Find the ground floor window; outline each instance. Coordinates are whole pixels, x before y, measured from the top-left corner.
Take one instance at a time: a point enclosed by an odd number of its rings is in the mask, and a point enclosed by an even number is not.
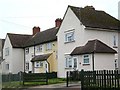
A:
[[[25,69],[27,72],[29,69],[29,62],[26,62]]]
[[[36,61],[35,63],[35,67],[43,67],[43,62],[41,61]]]
[[[78,59],[75,57],[67,56],[65,57],[65,61],[66,65],[65,63],[66,68],[72,68],[76,69],[78,66]]]
[[[90,64],[90,55],[89,54],[85,54],[84,56],[83,54],[83,64]]]

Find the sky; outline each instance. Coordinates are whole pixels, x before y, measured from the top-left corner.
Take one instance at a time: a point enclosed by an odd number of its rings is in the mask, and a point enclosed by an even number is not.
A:
[[[120,0],[0,0],[0,38],[5,38],[7,33],[25,34],[32,34],[32,28],[35,26],[39,26],[41,29],[41,31],[45,30],[49,28],[51,28],[55,26],[55,19],[58,18],[63,18],[63,17],[68,6],[69,5],[80,7],[91,6],[95,7],[96,10],[102,10],[106,12],[112,16],[116,18],[118,18],[118,3]]]

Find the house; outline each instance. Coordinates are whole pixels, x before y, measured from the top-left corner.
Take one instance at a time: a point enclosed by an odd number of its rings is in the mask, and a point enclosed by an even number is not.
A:
[[[4,43],[4,39],[0,39],[0,89],[2,89],[2,68],[3,56],[3,49],[2,51]]]
[[[68,7],[63,18],[62,24],[61,25],[57,34],[58,46],[58,77],[65,77],[66,75],[66,71],[70,71],[75,69],[76,68],[78,70],[84,69],[85,70],[94,70],[99,69],[99,70],[108,69],[113,69],[118,68],[119,64],[118,66],[116,66],[119,62],[120,60],[118,59],[120,55],[119,56],[118,49],[118,43],[119,45],[118,39],[120,35],[119,34],[119,24],[120,24],[119,20],[116,19],[105,12],[104,11],[96,10],[95,9],[93,6],[87,6],[83,8],[81,7],[68,6]],[[87,59],[91,57],[92,58],[92,52],[86,53],[81,53],[84,51],[84,47],[87,47],[85,46],[91,43],[89,42],[93,42],[92,44],[95,48],[96,46],[94,43],[97,42],[99,43],[104,46],[103,48],[109,48],[110,50],[110,52],[109,53],[106,49],[104,52],[99,52],[102,54],[100,56],[99,53],[95,53],[95,57],[91,60],[94,60],[95,63],[93,64],[101,64],[99,63],[105,64],[101,66],[103,67],[99,67],[99,65],[94,65],[94,69],[93,69],[93,65],[91,61],[87,61],[91,59]],[[76,55],[76,53],[72,53],[77,50],[80,50],[77,57],[75,57]],[[110,66],[105,66],[108,65],[108,59],[110,59],[109,63],[110,62],[114,64],[110,64]],[[88,63],[89,62],[89,64],[84,65],[84,63]],[[99,47],[99,44],[98,43],[97,48]],[[112,57],[110,58],[106,57],[108,56]],[[90,51],[86,48],[85,50],[86,50]],[[102,59],[104,59],[100,61],[100,58]],[[106,60],[106,61],[103,62],[103,60]],[[91,48],[92,50],[94,49],[92,48]],[[107,53],[103,53],[106,52],[107,52]],[[70,55],[73,54],[72,56]],[[113,59],[114,56],[114,61]],[[62,67],[60,66],[63,65]],[[82,52],[81,50],[82,48]],[[116,51],[114,51],[115,49]],[[117,53],[115,52],[117,51]],[[86,61],[84,60],[88,60]],[[80,48],[77,48],[78,47]],[[111,52],[112,51],[112,54]]]
[[[87,70],[101,70],[101,66],[103,70],[107,70],[105,69],[111,70],[115,69],[114,62],[114,58],[115,58],[114,54],[117,53],[116,51],[108,46],[102,42],[96,39],[97,40],[91,40],[89,41],[83,46],[76,47],[71,53],[71,56],[75,57],[73,58],[74,66],[72,66],[78,70],[84,69]],[[84,65],[79,65],[79,67],[77,67],[77,62],[78,60],[79,64],[83,64]],[[105,64],[102,63],[104,62]]]
[[[55,27],[42,31],[39,30],[41,29],[37,27],[38,28],[33,28],[33,31],[39,31],[38,33],[37,33],[30,39],[29,40],[26,44],[25,47],[25,72],[40,73],[45,73],[46,71],[49,72],[57,72],[57,37],[56,35],[58,31],[59,27],[61,24],[62,20],[60,19],[56,19],[55,22]]]
[[[4,44],[3,49],[3,57],[4,61],[3,68],[6,69],[2,72],[5,73],[11,73],[15,74],[21,71],[24,71],[24,45],[27,40],[31,38],[32,35],[25,35],[19,34],[7,33]]]
[[[4,46],[3,49],[3,57],[4,61],[3,68],[5,69],[4,72],[5,73],[11,73],[15,74],[21,71],[24,72],[40,73],[48,71],[49,72],[56,72],[57,70],[57,37],[56,35],[58,31],[58,29],[62,21],[62,20],[58,18],[58,19],[55,20],[55,27],[51,28],[41,32],[39,27],[33,27],[33,33],[32,35],[20,34],[7,33],[5,40]]]
[[[4,39],[0,39],[0,65],[2,63],[3,59],[3,51]]]

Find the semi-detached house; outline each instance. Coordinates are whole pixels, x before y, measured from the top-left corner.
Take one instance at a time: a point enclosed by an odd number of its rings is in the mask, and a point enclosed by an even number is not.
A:
[[[110,70],[114,70],[119,68],[120,58],[119,59],[120,55],[119,52],[120,46],[119,48],[120,43],[118,42],[120,42],[118,38],[120,38],[119,32],[120,30],[119,29],[120,21],[111,16],[105,12],[104,11],[96,10],[95,9],[95,8],[91,6],[87,6],[83,8],[79,7],[69,6],[68,7],[63,18],[63,21],[61,25],[57,34],[58,50],[58,77],[65,77],[67,71],[80,70],[82,69],[87,70],[106,70],[106,69]],[[62,67],[60,66],[63,65]],[[117,65],[118,63],[118,67]]]
[[[40,31],[40,28],[38,27],[34,27],[33,30],[33,35],[18,34],[8,33],[7,34],[5,39],[5,43],[3,49],[3,59],[4,57],[3,67],[5,68],[4,73],[17,73],[21,71],[23,72],[42,73],[47,71],[50,72],[57,72],[57,39],[56,35],[58,31],[58,29],[62,21],[61,19],[56,19],[55,22],[55,27],[48,29],[44,31]]]

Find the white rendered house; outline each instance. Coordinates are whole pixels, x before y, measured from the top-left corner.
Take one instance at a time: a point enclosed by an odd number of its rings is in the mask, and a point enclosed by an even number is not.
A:
[[[4,44],[3,51],[3,57],[4,61],[2,66],[4,69],[3,73],[11,73],[15,74],[21,71],[23,72],[24,70],[24,43],[32,36],[30,35],[25,35],[17,34],[7,33]]]
[[[78,58],[75,59],[76,63],[75,61],[74,63],[74,56],[70,56],[71,52],[77,47],[82,46],[84,46],[88,41],[97,39],[101,41],[103,43],[107,45],[111,48],[117,51],[118,51],[118,32],[119,30],[118,25],[119,21],[108,14],[106,12],[102,11],[95,10],[94,7],[90,6],[88,6],[84,8],[76,7],[72,6],[68,6],[68,7],[65,14],[63,18],[63,21],[61,25],[57,34],[58,46],[58,77],[65,77],[66,75],[66,71],[69,71],[74,70],[74,64],[77,63],[77,69],[80,70],[82,69],[87,70],[91,70],[93,69],[89,67],[92,67],[91,64],[87,65],[88,66],[83,67],[83,65],[79,60],[80,55]],[[117,65],[115,68],[115,62],[118,62],[118,54],[116,54],[115,53],[111,54],[111,59],[109,58],[105,58],[110,55],[107,52],[106,55],[103,53],[102,54],[98,56],[98,58],[94,58],[98,61],[98,60],[99,56],[100,58],[105,60],[109,59],[112,60],[114,56],[114,61],[113,59],[111,62],[113,61],[113,66],[108,68],[106,67],[104,67],[108,62],[102,62],[100,63],[104,64],[103,67],[97,68],[97,67],[95,68],[100,70],[107,69],[114,69],[119,67]],[[70,65],[70,68],[67,67]],[[73,59],[70,58],[72,57]],[[60,66],[63,65],[62,67]],[[76,60],[77,59],[77,62]]]

